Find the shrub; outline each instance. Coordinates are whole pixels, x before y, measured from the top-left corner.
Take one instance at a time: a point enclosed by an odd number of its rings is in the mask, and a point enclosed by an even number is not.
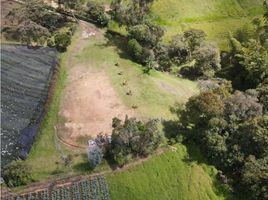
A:
[[[25,162],[21,160],[16,160],[18,161],[13,161],[6,166],[4,167],[2,176],[3,176],[4,179],[6,184],[10,187],[14,187],[18,186],[25,185],[33,181],[33,179],[31,175],[31,170],[30,166],[25,163]]]
[[[67,48],[71,43],[71,34],[68,32],[64,32],[66,33],[57,33],[54,38],[55,44],[57,50],[63,52],[64,50],[65,52]]]
[[[90,167],[94,169],[96,167],[101,163],[103,157],[103,153],[101,149],[102,148],[99,148],[96,144],[95,146],[89,147],[88,152],[88,156]]]
[[[136,39],[132,39],[128,41],[128,45],[129,47],[130,53],[135,61],[140,62],[141,62],[142,53],[143,49],[141,45],[138,43]]]
[[[93,1],[89,1],[87,5],[87,14],[89,18],[95,21],[96,21],[97,24],[101,26],[107,26],[109,20],[105,12],[105,8],[104,7],[101,3]]]

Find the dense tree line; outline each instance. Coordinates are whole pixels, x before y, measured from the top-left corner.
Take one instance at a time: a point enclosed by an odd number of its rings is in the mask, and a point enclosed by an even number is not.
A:
[[[231,79],[229,81],[218,79],[214,80],[210,79],[210,86],[202,88],[201,94],[190,98],[185,107],[184,111],[180,113],[181,125],[189,130],[188,139],[194,140],[200,147],[211,163],[224,172],[228,178],[228,182],[237,190],[247,195],[249,199],[268,199],[268,115],[267,111],[268,83],[268,48],[267,43],[268,39],[267,22],[267,14],[263,18],[252,21],[258,25],[254,28],[256,33],[253,38],[249,37],[244,41],[239,41],[239,37],[231,37],[230,41],[232,48],[228,56],[228,62],[223,61],[223,70],[226,78]],[[233,86],[236,91],[231,91]],[[242,91],[235,89],[242,89]]]
[[[111,5],[112,10],[111,14],[113,20],[117,21],[120,26],[125,25],[128,32],[128,42],[129,52],[133,59],[135,61],[143,65],[145,69],[145,72],[149,72],[150,69],[154,69],[164,71],[171,71],[173,66],[174,67],[180,68],[180,74],[193,79],[203,77],[213,77],[216,71],[217,71],[221,68],[220,61],[220,53],[217,47],[207,43],[205,33],[201,30],[196,30],[194,29],[186,31],[182,34],[174,36],[171,42],[167,43],[162,43],[162,37],[164,34],[164,29],[160,26],[156,24],[150,14],[150,4],[154,1],[150,0],[148,1],[138,0],[130,1],[128,4],[121,0],[114,0]]]
[[[230,179],[230,182],[239,190],[243,190],[256,199],[267,199],[268,195],[267,181],[268,181],[267,171],[268,141],[268,116],[259,100],[259,96],[257,90],[249,90],[245,92],[236,91],[224,97],[216,90],[203,91],[200,95],[190,98],[185,107],[185,109],[181,114],[181,122],[184,127],[187,127],[192,130],[188,137],[192,139],[198,143],[205,154],[214,165],[226,173]],[[255,171],[255,176],[251,176],[254,169]]]

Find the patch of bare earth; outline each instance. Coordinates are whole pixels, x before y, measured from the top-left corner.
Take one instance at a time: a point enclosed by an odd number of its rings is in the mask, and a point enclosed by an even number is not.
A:
[[[120,100],[109,79],[105,72],[91,68],[90,66],[83,64],[73,64],[73,59],[71,57],[76,56],[83,48],[80,41],[76,43],[80,45],[79,52],[75,46],[75,51],[71,53],[71,56],[67,65],[67,77],[66,84],[61,101],[59,114],[61,121],[57,127],[57,131],[60,138],[72,145],[78,145],[77,142],[78,138],[92,138],[96,136],[100,133],[107,134],[111,134],[112,130],[112,118],[117,117],[124,120],[125,115],[133,116],[133,111],[125,106]],[[83,24],[83,30],[88,30],[90,28]],[[81,37],[82,41],[86,38]],[[93,39],[94,36],[87,39]],[[85,33],[82,30],[81,34]],[[87,141],[83,143],[86,145]]]

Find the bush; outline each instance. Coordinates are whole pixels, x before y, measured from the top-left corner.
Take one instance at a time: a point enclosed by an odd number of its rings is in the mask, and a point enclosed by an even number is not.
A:
[[[91,2],[88,2],[87,7],[88,8],[87,13],[88,17],[96,22],[98,25],[103,26],[107,26],[109,21],[109,20],[105,12],[105,8],[104,7],[101,3],[93,1],[89,1]]]
[[[71,34],[68,32],[64,32],[66,33],[57,33],[54,38],[55,45],[57,50],[61,52],[62,52],[66,51],[67,47],[71,44]]]
[[[123,123],[119,120],[117,118],[113,119],[114,123],[116,121],[116,125],[113,130],[112,137],[111,146],[108,152],[114,162],[115,162],[120,166],[122,166],[128,162],[132,157],[141,156],[147,156],[157,149],[161,143],[163,138],[161,133],[158,130],[156,120],[151,120],[146,123],[144,123],[133,118],[128,119],[127,116]]]
[[[130,53],[135,61],[140,62],[141,62],[141,60],[143,48],[137,41],[136,39],[132,39],[128,41],[128,45],[130,52]]]
[[[99,148],[96,144],[94,147],[90,147],[88,151],[88,156],[90,167],[94,169],[96,167],[101,163],[103,157],[103,153],[101,149],[102,148]]]
[[[10,187],[14,187],[18,186],[25,185],[33,181],[33,179],[31,175],[32,174],[30,166],[25,163],[25,162],[21,160],[16,160],[18,161],[12,161],[11,163],[4,167],[2,176],[3,176],[4,179],[6,184]]]

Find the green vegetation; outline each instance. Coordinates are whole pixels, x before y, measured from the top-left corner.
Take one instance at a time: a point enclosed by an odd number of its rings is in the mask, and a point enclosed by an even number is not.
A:
[[[167,1],[156,0],[152,7],[152,11],[156,18],[157,23],[164,26],[166,30],[165,40],[170,40],[172,35],[186,30],[191,28],[202,29],[207,34],[209,39],[219,45],[221,49],[228,50],[228,44],[227,37],[229,31],[234,32],[239,28],[253,19],[254,17],[262,15],[264,12],[262,0],[257,0],[253,1],[247,0],[202,0],[204,1],[194,0],[190,1],[186,0],[165,0]]]
[[[216,172],[215,168],[202,163],[204,161],[197,149],[187,149],[184,145],[178,144],[173,147],[177,150],[176,151],[168,150],[160,155],[154,155],[148,160],[137,166],[129,168],[125,171],[120,172],[107,176],[107,180],[111,197],[112,200],[123,199],[135,200],[138,199],[142,200],[144,199],[148,200],[163,199],[172,199],[176,200],[185,199],[189,200],[198,199],[206,200],[207,199],[231,199],[226,193],[224,194],[225,189],[212,178],[210,178],[215,176]],[[199,162],[190,160],[193,158]]]
[[[116,118],[113,119],[113,126],[112,139],[110,147],[108,147],[108,158],[109,158],[118,165],[122,167],[124,165],[129,162],[130,159],[137,157],[146,157],[154,152],[163,142],[164,138],[158,129],[157,120],[149,120],[148,122],[144,123],[135,119],[136,118],[130,118],[126,117],[123,124],[120,119]]]
[[[100,3],[95,1],[89,1],[87,4],[87,16],[91,19],[95,21],[98,25],[102,26],[102,27],[107,25],[109,21],[109,19],[105,12],[105,8],[104,8],[103,4]]]
[[[67,47],[71,44],[71,34],[67,32],[62,32],[64,33],[57,33],[54,37],[55,46],[58,51],[62,52],[66,51]]]
[[[4,179],[6,184],[10,187],[14,187],[28,184],[33,181],[31,167],[26,163],[20,160],[16,160],[18,161],[13,161],[4,167],[2,175]]]
[[[149,118],[162,118],[166,120],[176,118],[176,115],[169,110],[176,102],[184,103],[190,96],[199,92],[196,83],[191,81],[171,76],[158,72],[153,71],[150,76],[143,74],[142,67],[125,58],[121,58],[118,53],[121,50],[102,36],[98,36],[93,40],[87,40],[86,48],[75,58],[75,62],[86,62],[92,69],[101,70],[105,70],[118,93],[123,100],[131,109],[134,104],[138,107],[135,110],[142,119]],[[65,66],[77,40],[81,33],[79,29],[73,37],[72,43],[68,48],[67,52],[62,54],[61,59],[57,83],[52,101],[47,114],[43,122],[37,139],[32,148],[26,161],[33,168],[32,172],[35,180],[39,180],[57,175],[77,174],[86,172],[87,173],[91,172],[86,152],[61,145],[59,151],[55,142],[55,131],[54,127],[60,119],[58,117],[59,105],[61,93],[64,87],[66,75]],[[72,155],[72,161],[70,166],[65,166],[61,150],[66,155]],[[104,163],[95,170],[100,170],[107,169],[107,165]],[[125,95],[130,88],[132,91],[132,96]],[[123,88],[122,83],[127,80],[127,86]],[[122,76],[117,74],[122,71]],[[119,62],[119,66],[114,65]]]
[[[120,48],[125,44],[122,42],[122,38],[114,36],[107,35],[106,39],[99,35],[98,37],[88,41],[86,46],[83,50],[81,54],[77,56],[77,62],[82,62],[97,70],[104,70],[109,77],[114,87],[125,104],[130,108],[133,106],[137,106],[135,111],[141,118],[156,118],[168,120],[177,117],[170,111],[170,107],[173,107],[176,102],[181,103],[186,102],[189,97],[199,92],[197,85],[197,83],[184,79],[178,77],[155,71],[153,71],[148,75],[143,73],[143,67],[129,60],[125,50]],[[132,91],[132,96],[125,94],[130,90]],[[122,84],[127,81],[127,86]],[[108,38],[112,38],[110,41]],[[120,66],[116,66],[117,63]],[[120,71],[122,75],[119,75]]]

